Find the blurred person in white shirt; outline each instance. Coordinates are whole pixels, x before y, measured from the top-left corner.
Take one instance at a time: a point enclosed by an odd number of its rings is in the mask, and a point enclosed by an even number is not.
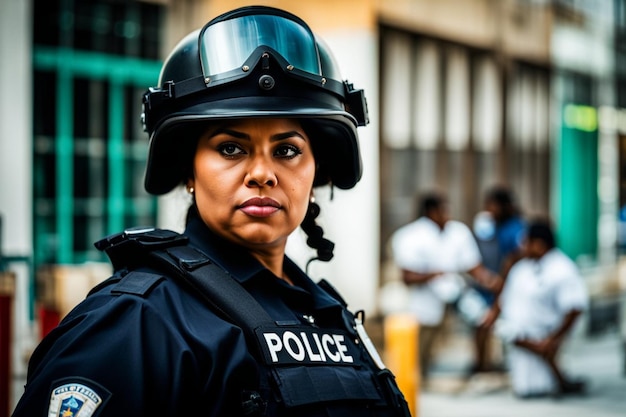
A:
[[[496,333],[510,344],[507,355],[512,388],[517,396],[524,398],[552,395],[582,393],[585,387],[584,381],[567,378],[557,361],[557,356],[565,338],[580,315],[588,307],[588,294],[580,272],[575,263],[556,247],[554,235],[549,221],[541,219],[530,222],[523,245],[523,258],[512,266],[491,317],[493,321],[499,312],[495,327]]]
[[[428,192],[419,199],[418,219],[398,229],[391,237],[391,249],[395,263],[401,271],[403,281],[409,288],[408,311],[414,315],[420,324],[419,349],[419,361],[422,378],[427,378],[433,355],[433,346],[441,332],[447,306],[457,302],[468,288],[461,274],[468,274],[483,286],[497,290],[501,284],[501,278],[483,266],[481,256],[477,244],[471,231],[464,223],[450,219],[448,203],[445,197],[438,192]]]

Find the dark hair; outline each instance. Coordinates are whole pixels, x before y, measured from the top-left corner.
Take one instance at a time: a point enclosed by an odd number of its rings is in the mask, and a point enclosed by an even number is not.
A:
[[[507,187],[503,185],[496,185],[486,192],[485,202],[492,202],[501,208],[500,218],[495,220],[502,222],[520,213],[514,199],[513,192]]]
[[[339,167],[343,161],[333,161],[333,148],[342,145],[336,141],[329,141],[328,138],[333,136],[326,133],[318,120],[312,119],[299,119],[300,124],[309,138],[316,165],[316,170],[313,185],[314,187],[332,184],[332,166]]]
[[[173,166],[178,168],[180,171],[181,184],[186,184],[186,182],[194,177],[194,160],[200,138],[207,130],[210,124],[204,123],[200,124],[190,124],[187,129],[181,131],[184,137],[181,137],[179,146],[176,151],[176,155],[172,156],[176,158]]]
[[[424,194],[419,197],[417,215],[418,217],[427,216],[433,210],[440,209],[446,202],[446,198],[439,192],[435,191],[431,191]]]
[[[329,261],[333,258],[334,243],[323,237],[323,229],[314,221],[319,215],[321,210],[318,204],[313,201],[311,201],[304,219],[300,226],[307,235],[308,237],[306,242],[309,247],[317,250],[317,256],[309,260],[307,264],[314,260]]]
[[[542,218],[536,218],[529,222],[526,234],[527,239],[538,239],[544,242],[549,249],[554,248],[556,244],[554,235],[551,223],[548,219]]]

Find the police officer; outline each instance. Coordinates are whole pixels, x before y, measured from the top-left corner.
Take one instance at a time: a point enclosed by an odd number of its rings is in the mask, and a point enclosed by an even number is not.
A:
[[[314,221],[320,209],[311,199],[314,187],[328,184],[350,190],[362,177],[356,127],[367,123],[367,111],[363,94],[341,79],[328,49],[301,19],[279,9],[255,6],[234,10],[216,18],[181,41],[164,63],[157,88],[149,88],[144,97],[144,123],[151,140],[144,187],[152,194],[164,194],[182,183],[193,197],[184,234],[155,229],[127,230],[95,244],[111,257],[116,274],[98,286],[40,344],[30,360],[26,388],[13,416],[229,416],[252,415],[283,416],[409,416],[405,400],[362,329],[363,314],[353,315],[328,283],[315,283],[284,254],[287,237],[301,225],[321,260],[331,259],[333,246]]]

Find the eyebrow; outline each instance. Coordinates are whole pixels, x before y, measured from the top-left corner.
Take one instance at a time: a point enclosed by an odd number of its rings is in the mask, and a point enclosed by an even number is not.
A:
[[[246,140],[250,140],[249,135],[238,131],[226,128],[218,128],[208,136],[209,139],[216,136],[220,134],[226,134],[236,138]],[[270,141],[279,141],[287,139],[295,136],[300,138],[306,141],[306,138],[300,133],[296,131],[288,131],[286,132],[278,133],[271,136]]]
[[[301,139],[306,141],[306,138],[300,133],[296,131],[287,131],[289,132],[280,133],[273,135],[271,138],[272,141],[275,141],[287,139],[295,136],[301,138]]]

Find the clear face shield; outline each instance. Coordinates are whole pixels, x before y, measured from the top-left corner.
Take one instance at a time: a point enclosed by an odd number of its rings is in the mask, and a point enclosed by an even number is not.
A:
[[[284,65],[284,70],[302,72],[319,77],[323,76],[319,54],[314,35],[306,24],[278,14],[247,14],[240,12],[225,16],[224,20],[210,22],[201,31],[199,39],[199,47],[202,70],[207,84],[243,75],[266,53],[270,53]]]

